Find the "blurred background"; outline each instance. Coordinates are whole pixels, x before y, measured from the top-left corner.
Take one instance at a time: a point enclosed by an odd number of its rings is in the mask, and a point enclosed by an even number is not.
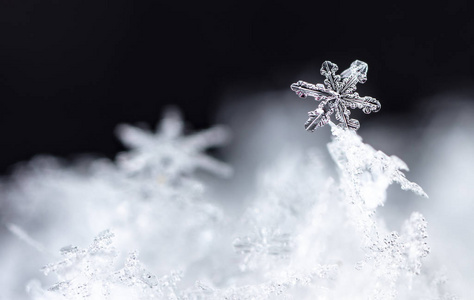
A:
[[[438,93],[462,93],[472,103],[474,20],[471,16],[473,6],[466,1],[450,1],[440,5],[417,4],[412,1],[381,1],[374,3],[326,1],[296,2],[255,0],[249,3],[241,1],[197,2],[115,0],[111,1],[63,1],[44,0],[8,1],[0,2],[0,174],[6,174],[15,162],[27,160],[39,152],[67,157],[79,153],[96,153],[110,157],[123,148],[112,134],[116,124],[123,122],[145,122],[154,125],[165,105],[175,104],[182,109],[187,120],[197,129],[207,127],[215,122],[216,114],[233,97],[257,94],[264,91],[284,91],[298,79],[320,83],[319,67],[324,60],[331,60],[344,70],[356,58],[369,64],[368,82],[358,89],[362,95],[369,95],[381,100],[383,112],[369,117],[377,124],[394,114],[398,120],[390,125],[395,128],[403,123],[426,125],[426,120],[419,120],[420,110]],[[302,117],[294,122],[304,122],[307,109],[300,107]],[[277,106],[282,100],[275,97],[272,101]]]

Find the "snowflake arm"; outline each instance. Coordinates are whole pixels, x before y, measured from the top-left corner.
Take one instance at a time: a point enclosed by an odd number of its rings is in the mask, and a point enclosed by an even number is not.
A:
[[[228,129],[223,126],[214,126],[214,127],[195,133],[185,138],[184,143],[187,147],[191,147],[200,151],[202,151],[208,148],[213,147],[220,146],[226,144],[229,140],[230,135]]]
[[[313,131],[319,127],[321,127],[325,125],[330,121],[330,117],[334,110],[333,108],[329,108],[326,102],[322,102],[318,107],[316,110],[308,112],[309,117],[305,124],[305,129],[309,131]]]
[[[204,170],[206,170],[212,173],[225,178],[231,176],[233,173],[233,169],[228,165],[210,156],[201,154],[195,157],[195,162],[196,166]]]
[[[340,90],[338,92],[342,95],[353,93],[356,89],[357,83],[365,83],[367,79],[367,74],[368,68],[367,64],[361,61],[357,60],[351,64],[350,68],[346,69],[341,75],[343,79]]]
[[[153,138],[153,133],[150,131],[126,124],[122,124],[117,127],[116,132],[117,135],[123,144],[128,148],[138,148],[145,147],[150,145]]]
[[[355,130],[357,130],[360,126],[359,121],[355,119],[350,119],[349,114],[350,116],[350,110],[341,102],[343,101],[339,101],[336,109],[337,111],[335,116],[338,121],[340,121],[344,128],[349,128]]]
[[[380,110],[381,106],[379,101],[378,101],[374,98],[366,96],[367,97],[361,97],[358,93],[354,93],[352,94],[347,94],[342,97],[341,96],[341,101],[345,106],[349,106],[352,109],[359,108],[360,110],[361,108],[364,113],[369,114],[372,112],[377,112]]]
[[[334,91],[338,91],[339,89],[341,77],[340,76],[335,74],[338,70],[338,66],[335,64],[329,61],[325,61],[322,65],[320,72],[322,73],[320,74],[326,77],[325,81],[324,82],[328,89],[332,89]]]
[[[180,111],[175,107],[168,107],[164,112],[161,122],[158,123],[156,127],[156,132],[158,132],[164,137],[170,139],[177,138],[183,135],[184,127],[184,123],[182,115]]]

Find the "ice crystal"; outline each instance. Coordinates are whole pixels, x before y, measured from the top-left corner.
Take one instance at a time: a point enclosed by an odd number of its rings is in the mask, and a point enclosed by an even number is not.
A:
[[[181,280],[181,276],[180,272],[173,272],[169,275],[166,275],[161,278],[159,278],[149,271],[138,259],[138,252],[134,251],[129,254],[126,260],[125,267],[113,273],[109,281],[117,285],[122,285],[133,288],[133,289],[140,299],[151,299],[155,298],[160,299],[178,299],[178,294],[176,284]]]
[[[330,120],[331,115],[335,113],[336,120],[340,122],[338,126],[355,130],[361,126],[358,120],[350,118],[351,109],[359,108],[365,113],[378,112],[381,107],[380,102],[370,96],[362,97],[355,91],[357,83],[364,83],[367,79],[368,65],[364,62],[357,60],[352,63],[350,67],[341,73],[341,75],[335,75],[338,70],[338,66],[330,61],[326,61],[322,64],[321,71],[321,75],[325,76],[324,85],[320,84],[315,85],[304,81],[299,81],[291,85],[291,89],[296,92],[299,97],[304,98],[310,96],[314,97],[316,101],[321,101],[317,109],[308,113],[309,118],[305,124],[306,130],[313,131],[327,124]]]
[[[363,237],[363,243],[366,253],[366,259],[373,262],[375,268],[374,272],[378,285],[386,287],[382,290],[374,289],[374,298],[391,298],[396,295],[395,288],[401,270],[405,269],[410,275],[419,274],[420,259],[428,254],[429,249],[426,245],[426,223],[420,213],[414,213],[404,227],[402,237],[396,232],[381,234],[385,229],[378,224],[375,214],[376,207],[384,204],[386,197],[386,190],[389,185],[395,182],[400,184],[402,189],[410,190],[421,196],[428,197],[420,186],[407,180],[401,170],[408,170],[406,164],[397,157],[387,155],[362,142],[362,138],[352,131],[343,129],[331,123],[334,141],[328,145],[329,152],[338,166],[340,173],[340,187],[343,192],[348,203],[348,213],[350,218]]]
[[[45,291],[33,282],[29,288],[34,299],[113,299],[178,299],[176,285],[181,279],[180,272],[174,272],[159,278],[149,271],[138,259],[138,251],[131,252],[126,259],[124,267],[116,270],[116,261],[119,253],[112,245],[113,233],[107,230],[98,235],[88,249],[82,249],[72,246],[68,246],[61,249],[61,254],[66,258],[62,261],[45,266],[43,270],[46,275],[54,273],[60,280]]]
[[[368,208],[374,208],[384,204],[385,198],[385,191],[388,186],[394,182],[400,184],[402,189],[412,191],[420,196],[427,197],[427,195],[419,185],[409,181],[401,171],[404,170],[408,171],[408,167],[402,160],[395,156],[389,156],[381,151],[378,151],[369,145],[362,142],[362,138],[358,135],[351,131],[344,130],[331,123],[332,131],[335,140],[327,146],[332,157],[339,167],[342,184],[346,188],[345,192],[353,199],[360,199]]]
[[[292,252],[292,243],[289,234],[285,233],[276,232],[272,229],[262,228],[257,230],[249,236],[239,237],[234,240],[233,245],[237,252],[243,254],[245,258],[241,265],[241,270],[255,270],[258,266],[258,260],[263,256],[273,256],[277,259],[286,258]]]
[[[48,289],[48,291],[58,293],[69,299],[80,299],[90,297],[95,291],[106,297],[110,293],[106,285],[103,285],[104,278],[111,272],[117,255],[117,251],[112,245],[112,239],[114,234],[107,230],[98,235],[87,249],[83,249],[73,246],[68,246],[61,249],[61,255],[65,258],[61,261],[47,265],[41,270],[47,275],[51,273],[57,274],[59,281]]]
[[[222,176],[227,176],[231,174],[231,170],[229,166],[211,157],[203,152],[208,148],[223,145],[229,140],[229,132],[224,126],[216,126],[206,130],[189,135],[183,135],[184,126],[181,115],[177,109],[171,108],[166,111],[162,120],[157,126],[156,133],[144,129],[129,125],[120,125],[117,130],[117,134],[124,145],[131,149],[129,152],[122,153],[118,158],[121,167],[132,174],[139,173],[144,173],[150,175],[159,176],[160,180],[166,180],[171,181],[175,180],[183,175],[187,175],[199,168],[203,169]]]
[[[427,243],[427,223],[422,215],[418,212],[414,212],[410,217],[410,219],[406,221],[402,229],[402,234],[405,238],[404,245],[404,253],[406,261],[405,266],[406,269],[409,274],[418,275],[421,273],[421,267],[422,265],[421,258],[425,257],[430,253],[430,248]]]

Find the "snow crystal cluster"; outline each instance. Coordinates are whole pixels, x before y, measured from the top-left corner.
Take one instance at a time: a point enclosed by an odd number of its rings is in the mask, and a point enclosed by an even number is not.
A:
[[[183,135],[184,124],[177,110],[170,110],[164,116],[155,133],[145,129],[122,124],[118,129],[118,136],[130,150],[119,155],[115,161],[91,159],[84,167],[66,166],[59,160],[47,157],[37,158],[19,170],[16,175],[2,186],[2,196],[6,203],[20,202],[6,208],[3,218],[20,243],[32,246],[20,251],[19,258],[33,254],[43,263],[42,272],[48,276],[30,275],[26,266],[23,272],[29,275],[27,289],[29,299],[344,299],[452,299],[439,276],[424,272],[423,261],[429,253],[427,223],[419,212],[411,213],[399,231],[390,231],[375,210],[385,204],[387,187],[393,183],[424,197],[428,197],[420,186],[407,180],[402,171],[409,170],[404,162],[369,146],[353,131],[331,125],[333,140],[327,146],[338,172],[338,179],[329,176],[317,150],[303,151],[297,147],[260,173],[251,204],[242,215],[236,216],[206,190],[206,186],[195,172],[198,168],[226,177],[232,173],[230,167],[206,154],[206,149],[224,144],[230,136],[224,127],[216,127],[189,135]],[[13,242],[11,248],[3,249],[3,255],[17,251]],[[10,278],[9,284],[13,286],[17,283]]]

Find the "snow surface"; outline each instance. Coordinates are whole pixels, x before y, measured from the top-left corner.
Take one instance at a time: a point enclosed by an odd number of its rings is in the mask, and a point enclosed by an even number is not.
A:
[[[472,203],[472,175],[467,166],[473,164],[474,144],[470,135],[473,126],[468,121],[474,114],[460,101],[461,110],[450,112],[452,123],[439,126],[437,120],[445,120],[447,113],[435,114],[421,139],[417,138],[417,152],[409,148],[414,134],[390,129],[389,118],[375,127],[369,122],[359,133],[374,144],[398,151],[401,158],[406,153],[419,169],[413,176],[420,178],[430,195],[429,200],[421,187],[406,178],[407,165],[398,157],[387,154],[364,142],[357,133],[333,125],[313,134],[306,133],[294,120],[299,111],[285,103],[267,105],[267,99],[294,99],[287,93],[258,95],[261,101],[250,113],[245,103],[230,107],[221,114],[235,132],[233,142],[223,150],[236,171],[232,179],[215,179],[199,170],[226,177],[231,174],[231,167],[207,155],[205,149],[229,143],[229,130],[221,126],[189,135],[183,135],[183,123],[176,109],[166,112],[155,133],[128,125],[118,126],[117,135],[130,150],[117,156],[115,161],[95,158],[73,164],[51,157],[38,157],[18,168],[15,174],[0,183],[2,234],[0,252],[2,272],[0,298],[11,299],[355,299],[455,299],[456,295],[467,296],[474,262],[468,249],[474,249],[470,216],[474,210]],[[389,188],[392,183],[421,197]]]

